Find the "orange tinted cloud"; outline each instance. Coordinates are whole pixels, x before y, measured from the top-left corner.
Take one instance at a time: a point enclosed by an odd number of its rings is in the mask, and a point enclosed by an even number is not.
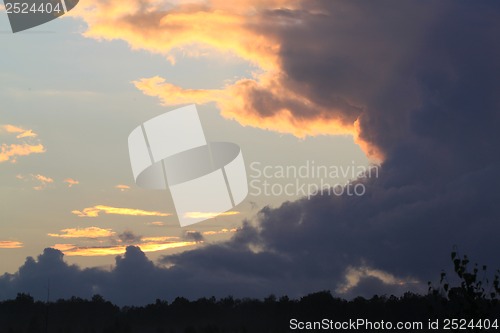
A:
[[[189,241],[179,241],[181,242],[159,243],[143,243],[136,245],[138,246],[145,252],[153,252],[183,247],[192,246],[197,244],[197,242]]]
[[[135,236],[130,230],[118,235],[110,229],[102,229],[94,227],[79,229],[67,229],[61,230],[62,234],[49,234],[49,236],[64,238],[105,238],[99,241],[101,245],[95,246],[81,246],[74,244],[56,244],[52,246],[70,256],[98,256],[115,255],[125,253],[127,246],[132,245],[139,246],[145,252],[152,252],[195,245],[196,242],[181,240],[181,238],[176,236],[151,236],[147,237]],[[102,245],[103,241],[108,241],[110,245]],[[122,237],[126,234],[130,237]]]
[[[115,188],[118,189],[123,192],[124,191],[131,189],[129,188],[131,187],[127,185],[123,185],[119,184],[121,185],[116,185]]]
[[[22,242],[14,241],[0,241],[0,249],[15,249],[24,247]]]
[[[165,106],[189,103],[205,104],[212,101],[217,103],[223,117],[235,120],[245,126],[250,126],[283,133],[290,133],[301,138],[308,136],[325,135],[353,135],[358,138],[358,142],[362,141],[357,134],[360,128],[341,117],[342,111],[330,109],[316,105],[310,100],[284,87],[280,73],[272,73],[261,74],[255,79],[242,79],[231,85],[226,86],[224,90],[183,89],[167,82],[161,77],[144,78],[133,82],[135,86],[145,94],[151,96],[158,97]],[[270,101],[270,112],[263,117],[262,110],[256,110],[254,105],[249,102],[256,94],[260,94]],[[314,115],[310,117],[297,117],[291,108],[306,110],[314,108]]]
[[[282,42],[275,32],[287,26],[301,26],[300,15],[267,15],[276,9],[293,12],[296,8],[300,14],[302,2],[295,0],[238,0],[234,1],[210,0],[193,3],[182,2],[167,6],[152,0],[110,0],[105,2],[90,0],[84,5],[80,5],[73,14],[82,17],[89,27],[84,35],[91,38],[111,40],[120,39],[126,41],[134,49],[141,49],[164,55],[167,61],[175,63],[172,52],[179,50],[186,56],[215,52],[222,54],[231,54],[244,59],[258,68],[252,77],[229,84],[221,89],[186,89],[175,85],[158,76],[133,81],[136,87],[146,95],[158,97],[166,105],[215,102],[221,111],[223,117],[235,120],[245,126],[251,126],[281,133],[289,133],[301,138],[308,136],[327,135],[352,135],[357,143],[374,162],[383,159],[383,155],[360,134],[360,127],[356,125],[364,106],[357,101],[345,100],[337,106],[319,103],[306,95],[307,84],[289,79],[283,64]]]
[[[20,133],[15,137],[19,139],[22,138],[31,137],[35,137],[38,135],[32,131],[34,130],[29,129],[27,130],[20,127],[15,126],[15,125],[8,124],[6,125],[2,125],[0,128],[8,133]]]
[[[383,158],[381,151],[361,138],[358,118],[354,120],[344,118],[341,109],[329,108],[317,105],[311,100],[287,88],[284,83],[284,79],[280,73],[270,72],[258,76],[254,79],[243,79],[222,89],[184,89],[167,82],[161,77],[144,78],[133,82],[136,87],[148,96],[158,97],[165,106],[190,103],[202,104],[214,101],[221,111],[223,117],[234,120],[245,126],[250,126],[286,134],[288,133],[300,138],[308,136],[327,135],[353,135],[355,141],[374,162],[380,162]],[[267,114],[263,115],[263,110],[259,110],[251,101],[256,96],[260,96],[262,100],[267,100],[269,110],[264,110]],[[312,115],[307,117],[303,116],[299,117],[296,113],[297,108],[303,113]],[[304,112],[303,110],[311,110],[311,112]]]
[[[40,185],[33,187],[33,189],[38,190],[42,190],[49,184],[53,183],[55,181],[51,178],[39,174],[35,175],[32,175],[32,177],[36,180],[40,182]]]
[[[72,211],[72,213],[80,217],[98,217],[100,213],[119,215],[140,216],[158,216],[162,217],[169,216],[172,214],[155,211],[147,211],[138,209],[126,208],[113,207],[102,205],[97,205],[97,206],[86,208],[81,211],[77,210]]]
[[[61,230],[61,234],[49,233],[48,236],[62,238],[89,238],[93,239],[98,238],[102,238],[114,236],[116,233],[109,229],[103,229],[96,227],[89,227],[85,228],[70,228]]]
[[[71,178],[68,178],[63,181],[68,184],[68,188],[69,186],[70,188],[75,185],[78,185],[79,183],[79,181]]]
[[[207,236],[219,234],[232,233],[237,232],[238,229],[237,228],[227,229],[226,228],[216,231],[208,231],[202,232],[203,235],[207,235]]]
[[[55,244],[55,245],[51,247],[58,250],[64,252],[68,250],[74,249],[76,246],[72,244]]]
[[[0,163],[9,161],[12,163],[16,163],[18,157],[31,155],[32,154],[43,153],[46,151],[44,146],[41,143],[28,140],[33,142],[26,142],[9,144],[4,143],[0,145]],[[17,134],[15,139],[27,139],[34,138],[38,135],[30,129],[26,129],[10,124],[0,125],[0,133]]]
[[[127,245],[113,246],[91,247],[79,247],[75,245],[69,244],[57,244],[52,247],[61,251],[68,256],[98,256],[117,255],[125,253]],[[196,242],[179,241],[181,242],[147,242],[136,244],[136,246],[139,246],[143,252],[153,252],[165,250],[196,245]]]
[[[236,4],[228,5],[220,1],[211,1],[200,4],[179,4],[169,10],[156,1],[132,0],[112,0],[104,2],[96,0],[89,0],[84,4],[80,4],[72,14],[82,17],[88,23],[88,30],[83,34],[88,37],[111,40],[116,39],[126,40],[135,49],[144,49],[154,53],[162,54],[168,57],[173,49],[196,49],[211,48],[222,52],[235,53],[243,58],[264,68],[272,68],[278,60],[277,52],[280,45],[274,40],[248,28],[248,20],[252,14],[247,12],[249,7],[242,2],[243,6]],[[277,5],[285,1],[274,1]],[[267,4],[271,1],[261,1]]]
[[[23,131],[23,132],[16,136],[16,138],[20,139],[21,138],[31,137],[35,137],[38,135],[31,130],[26,130],[28,131]]]
[[[152,242],[156,243],[171,242],[174,240],[178,240],[180,238],[176,236],[151,236],[149,237],[143,237],[141,238],[141,242],[152,243]]]
[[[41,190],[45,189],[48,185],[54,183],[54,179],[51,178],[40,174],[35,174],[23,175],[19,174],[15,176],[17,179],[27,181],[32,181],[37,182],[40,184],[35,186],[32,188],[36,190]]]
[[[22,144],[2,144],[0,147],[0,163],[10,161],[14,164],[17,160],[17,157],[23,156],[27,156],[33,154],[42,153],[46,152],[45,147],[41,144],[32,145],[30,144],[24,143]]]
[[[147,225],[158,227],[166,226],[165,225],[165,223],[163,222],[157,221],[153,221],[155,222],[148,222]]]
[[[190,89],[184,89],[169,83],[166,83],[164,79],[158,76],[150,78],[144,78],[133,82],[135,86],[145,94],[151,96],[159,97],[164,105],[171,105],[192,103],[201,104],[219,100],[224,93],[223,90]]]
[[[42,183],[46,184],[48,183],[52,183],[55,181],[52,178],[48,177],[38,174],[33,176],[35,177],[34,178]]]
[[[184,215],[185,218],[191,218],[196,219],[201,218],[208,219],[220,216],[230,216],[239,214],[239,212],[235,211],[229,211],[227,212],[222,213],[210,212],[189,212]]]

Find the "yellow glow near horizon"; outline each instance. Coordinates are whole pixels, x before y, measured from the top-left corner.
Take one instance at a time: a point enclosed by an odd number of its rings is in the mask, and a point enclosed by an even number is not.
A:
[[[57,244],[52,247],[59,250],[68,256],[100,256],[117,255],[125,253],[127,245],[112,246],[104,247],[79,247],[75,245],[69,244]],[[148,242],[133,245],[140,247],[143,252],[154,252],[182,247],[192,246],[197,244],[197,242],[187,241],[183,241],[179,242],[166,242],[162,243]]]
[[[163,217],[170,216],[173,214],[154,211],[149,211],[138,209],[128,208],[114,207],[102,205],[96,205],[96,206],[85,208],[81,211],[77,210],[73,210],[72,213],[80,217],[98,217],[101,212],[107,214],[121,215],[136,216],[154,216]]]
[[[189,212],[184,215],[185,218],[191,218],[196,219],[201,218],[208,219],[220,216],[230,216],[240,214],[240,212],[236,211],[229,211],[227,212],[220,213],[212,212]]]

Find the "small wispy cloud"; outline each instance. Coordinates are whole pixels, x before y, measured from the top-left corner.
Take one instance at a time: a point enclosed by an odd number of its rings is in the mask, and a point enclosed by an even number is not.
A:
[[[345,293],[355,287],[364,279],[369,277],[378,279],[385,284],[390,285],[397,285],[414,284],[420,282],[412,278],[399,278],[394,275],[384,271],[378,269],[374,269],[366,266],[356,267],[351,266],[346,269],[345,275],[345,282],[337,288],[337,292],[341,293]]]
[[[41,182],[41,183],[45,183],[45,184],[49,183],[53,183],[55,181],[52,178],[44,176],[40,174],[35,174],[37,175],[33,175],[35,179]]]
[[[20,133],[15,137],[19,139],[22,138],[31,137],[35,137],[38,135],[32,131],[34,130],[29,129],[25,129],[14,125],[6,124],[8,125],[4,125],[0,126],[1,130],[2,130],[8,133],[13,133],[15,134]]]
[[[21,144],[2,144],[0,147],[0,163],[9,161],[12,163],[17,163],[17,157],[26,156],[33,154],[37,154],[46,152],[45,147],[41,144],[32,145],[30,144],[25,143]]]
[[[37,140],[32,140],[38,136],[33,130],[29,129],[25,129],[21,127],[9,124],[0,125],[0,134],[5,133],[9,135],[13,135],[18,134],[14,137],[19,140],[24,139],[28,139],[28,141],[22,140],[26,142],[16,143],[10,143],[12,144],[2,143],[0,146],[0,163],[7,162],[16,163],[18,157],[24,156],[28,156],[32,154],[38,154],[46,152],[45,147]]]
[[[67,183],[69,188],[70,188],[75,185],[78,185],[79,183],[79,181],[71,178],[68,178],[63,181],[66,183]]]
[[[34,179],[38,181],[40,184],[36,186],[33,187],[33,189],[38,190],[42,190],[46,188],[48,184],[50,184],[54,182],[54,181],[52,178],[48,177],[38,174],[34,175],[32,175]]]
[[[130,186],[121,184],[117,185],[116,184],[115,188],[118,189],[123,192],[129,190],[130,188]]]
[[[208,219],[220,216],[230,216],[239,214],[241,212],[235,211],[229,211],[227,212],[222,213],[212,212],[189,212],[184,214],[184,217],[187,218],[200,219],[198,218]]]
[[[173,66],[176,64],[176,58],[172,55],[168,55],[166,58],[169,63]]]
[[[23,247],[23,243],[18,241],[0,241],[0,249],[16,249],[21,248]]]
[[[206,231],[202,232],[202,234],[207,236],[220,234],[233,233],[239,231],[237,230],[239,229],[235,228],[230,229],[224,228],[223,229],[214,231]]]
[[[35,186],[33,186],[33,189],[39,191],[44,189],[50,184],[54,183],[54,179],[51,178],[40,174],[33,174],[23,175],[20,174],[16,175],[16,178],[20,180],[29,181],[39,183]]]
[[[165,82],[165,79],[158,76],[148,78],[144,78],[132,82],[135,86],[145,94],[149,96],[160,96],[164,105],[173,105],[189,103],[203,104],[220,99],[223,94],[224,96],[224,91],[215,89],[214,90],[198,89],[185,89],[170,83]]]
[[[179,237],[175,236],[152,236],[150,237],[143,237],[141,238],[141,242],[154,243],[160,243],[171,242],[174,240],[179,240]]]
[[[161,227],[165,226],[165,223],[160,221],[155,221],[151,222],[148,222],[147,225],[157,227]]]
[[[128,208],[114,207],[102,205],[96,205],[96,206],[85,208],[81,211],[77,210],[73,210],[72,213],[80,217],[98,217],[100,213],[109,214],[119,215],[138,216],[153,216],[164,217],[173,215],[169,213],[165,213],[157,211],[149,211],[138,209]]]
[[[63,252],[68,251],[75,248],[76,246],[73,244],[55,244],[52,248],[59,250]]]
[[[68,239],[71,238],[86,238],[91,239],[111,237],[117,234],[111,229],[102,229],[98,227],[88,227],[86,228],[73,228],[63,229],[58,233],[49,233],[48,236]]]
[[[147,243],[143,243],[136,245],[140,247],[143,252],[154,252],[171,249],[183,247],[185,247],[197,245],[197,242],[189,241],[177,241],[179,242],[175,242],[153,243],[155,242]]]
[[[22,138],[33,137],[37,137],[37,134],[35,133],[31,130],[26,130],[28,131],[25,131],[17,135],[16,138],[20,139]]]

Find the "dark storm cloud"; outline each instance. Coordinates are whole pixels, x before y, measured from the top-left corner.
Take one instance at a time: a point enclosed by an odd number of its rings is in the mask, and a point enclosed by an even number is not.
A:
[[[150,261],[138,247],[128,246],[124,256],[116,256],[116,266],[109,271],[96,268],[82,269],[74,265],[70,265],[63,261],[63,254],[58,250],[47,248],[36,260],[30,257],[26,261],[15,274],[5,274],[0,277],[0,299],[14,298],[18,292],[28,293],[39,300],[45,300],[49,287],[51,300],[74,296],[90,298],[95,294],[103,295],[107,299],[119,305],[134,305],[152,303],[156,298],[172,300],[178,296],[187,297],[192,299],[209,295],[220,297],[231,295],[238,297],[252,296],[263,297],[277,291],[284,292],[285,288],[279,286],[280,279],[269,279],[269,274],[281,277],[282,273],[276,264],[283,260],[268,254],[254,255],[237,247],[232,247],[229,243],[221,246],[209,246],[205,252],[193,253],[194,260],[186,259],[186,265],[180,265],[170,268],[161,267]],[[242,267],[241,272],[234,272],[232,267]],[[169,262],[177,262],[174,255]],[[212,261],[212,256],[219,260]],[[260,267],[255,270],[256,264]],[[203,258],[202,262],[196,261]],[[211,272],[208,276],[207,269]],[[243,262],[243,266],[238,265]]]
[[[256,85],[246,93],[247,103],[256,112],[265,117],[284,108],[290,111],[296,119],[338,119],[345,125],[351,126],[359,117],[365,124],[374,118],[369,115],[389,112],[391,116],[376,120],[387,122],[381,126],[390,127],[390,132],[385,133],[384,138],[390,140],[397,136],[402,137],[409,110],[419,105],[418,86],[412,65],[421,60],[421,52],[426,50],[425,39],[433,32],[436,22],[446,17],[447,4],[439,2],[387,2],[327,1],[303,1],[297,10],[269,10],[264,12],[257,23],[252,22],[250,27],[266,35],[271,35],[279,41],[283,73],[276,79],[289,96],[301,96],[300,100],[274,93]],[[364,126],[363,138],[372,143],[380,143],[381,138],[371,137],[376,134]],[[391,92],[390,102],[380,96]],[[310,103],[301,103],[306,98]],[[377,105],[382,101],[388,105]]]
[[[0,297],[5,298],[18,291],[29,291],[43,299],[48,278],[58,284],[60,296],[100,294],[120,304],[151,302],[154,298],[215,296],[264,296],[271,293],[295,296],[323,289],[334,290],[346,282],[346,273],[350,267],[365,267],[385,272],[404,281],[419,280],[421,284],[409,283],[404,285],[385,283],[373,276],[364,277],[347,295],[400,292],[406,289],[419,288],[429,280],[437,279],[442,268],[449,268],[449,254],[455,244],[474,261],[500,268],[498,238],[500,227],[498,170],[500,163],[497,146],[500,141],[500,5],[495,2],[367,2],[307,1],[299,11],[269,11],[266,17],[285,16],[287,20],[299,20],[302,25],[262,25],[254,28],[279,37],[286,76],[285,84],[306,95],[318,105],[339,106],[350,120],[359,117],[363,137],[383,150],[386,157],[378,178],[362,180],[367,189],[364,196],[320,196],[286,203],[277,209],[265,208],[260,211],[253,226],[247,223],[229,241],[162,258],[161,263],[172,265],[167,269],[153,264],[137,248],[129,247],[125,256],[117,259],[116,268],[109,272],[92,269],[82,270],[64,263],[58,250],[46,250],[38,260],[28,259],[16,274],[0,277]],[[265,106],[274,101],[256,91],[251,101]],[[295,108],[296,118],[311,116]]]
[[[492,2],[483,2],[474,5],[464,2],[440,1],[371,2],[345,1],[303,1],[301,10],[282,10],[268,11],[254,28],[277,37],[280,41],[280,52],[286,77],[282,79],[282,84],[295,93],[313,101],[317,109],[287,106],[297,118],[309,118],[331,109],[331,117],[340,117],[351,122],[360,117],[363,138],[381,148],[384,152],[401,149],[404,142],[414,139],[415,135],[427,137],[427,131],[455,144],[457,139],[479,134],[477,126],[467,126],[470,118],[491,130],[498,124],[498,116],[489,113],[496,118],[494,122],[477,118],[479,108],[490,108],[498,103],[498,98],[490,93],[498,87],[499,62],[494,60],[500,56],[498,37],[499,4]],[[270,106],[268,93],[256,91],[249,98],[263,114],[276,108]],[[299,24],[277,24],[283,17]]]
[[[252,271],[263,281],[281,281],[293,294],[303,283],[317,289],[326,288],[335,289],[349,265],[367,265],[399,276],[418,279],[423,284],[436,277],[441,269],[449,267],[448,258],[454,245],[477,260],[499,268],[497,237],[500,231],[500,214],[496,208],[499,199],[497,175],[500,165],[496,147],[500,141],[500,40],[500,7],[497,3],[435,2],[362,2],[313,1],[304,3],[301,11],[268,11],[269,23],[259,27],[263,33],[272,33],[280,38],[283,61],[287,76],[285,84],[315,101],[319,105],[338,105],[343,111],[359,117],[363,137],[380,148],[386,155],[380,177],[366,182],[367,193],[362,197],[340,197],[320,196],[285,204],[277,209],[264,208],[258,217],[259,226],[252,237],[261,252],[254,253],[240,243],[240,249],[236,252],[234,242],[226,248],[206,248],[176,255],[174,260],[178,267],[205,267],[202,263],[209,258],[213,265],[204,269],[206,275],[224,262],[223,267],[243,280]],[[299,20],[301,25],[283,25],[278,30],[272,19],[276,16]],[[256,105],[269,99],[256,91],[252,99]],[[273,268],[261,272],[259,262],[266,263],[271,259]],[[296,108],[292,108],[296,117],[310,117]],[[250,266],[241,261],[229,261],[234,256],[246,259]],[[342,103],[357,106],[350,111]]]
[[[89,298],[95,294],[100,294],[119,304],[144,304],[162,296],[163,284],[163,271],[146,258],[144,254],[138,248],[129,246],[124,257],[116,257],[116,267],[110,271],[106,271],[94,268],[90,269],[82,269],[73,265],[69,265],[63,261],[63,254],[58,250],[48,248],[35,260],[30,256],[16,274],[4,274],[0,279],[0,295],[2,299],[15,297],[16,292],[24,292],[29,293],[38,299],[44,300],[47,296],[47,291],[49,287],[52,300],[74,296]]]
[[[82,271],[78,266],[66,264],[63,260],[63,254],[58,250],[47,248],[36,260],[29,256],[24,263],[15,274],[4,274],[0,279],[0,295],[2,299],[11,298],[18,292],[26,292],[31,294],[40,299],[46,299],[49,287],[53,298],[67,296],[73,294],[79,295],[84,290],[90,291],[95,282],[102,280],[102,272],[94,269]]]

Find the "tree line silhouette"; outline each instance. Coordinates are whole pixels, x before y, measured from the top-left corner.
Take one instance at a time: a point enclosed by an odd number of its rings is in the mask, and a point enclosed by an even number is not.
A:
[[[150,333],[211,333],[234,332],[248,333],[253,332],[292,332],[289,321],[294,318],[303,322],[320,321],[325,318],[341,322],[361,318],[372,321],[420,321],[425,324],[430,320],[450,318],[500,320],[500,305],[498,301],[500,294],[499,280],[500,272],[496,271],[493,277],[488,277],[487,267],[475,265],[471,268],[468,256],[461,256],[453,251],[452,258],[457,282],[452,287],[445,272],[441,273],[439,284],[435,286],[429,281],[429,291],[425,296],[409,292],[400,297],[376,295],[369,299],[358,297],[349,301],[334,296],[328,291],[317,292],[298,299],[291,299],[286,296],[278,298],[272,295],[264,299],[235,299],[231,296],[219,299],[213,298],[202,298],[193,301],[180,297],[170,303],[164,300],[157,299],[155,303],[144,306],[126,306],[121,308],[105,300],[101,295],[95,295],[89,300],[76,297],[49,302],[35,301],[29,294],[21,293],[14,299],[0,302],[0,333],[127,333],[131,332]],[[466,328],[466,332],[485,331],[482,327]],[[419,332],[436,332],[436,330],[426,330],[425,328]],[[500,330],[493,327],[491,331]]]

